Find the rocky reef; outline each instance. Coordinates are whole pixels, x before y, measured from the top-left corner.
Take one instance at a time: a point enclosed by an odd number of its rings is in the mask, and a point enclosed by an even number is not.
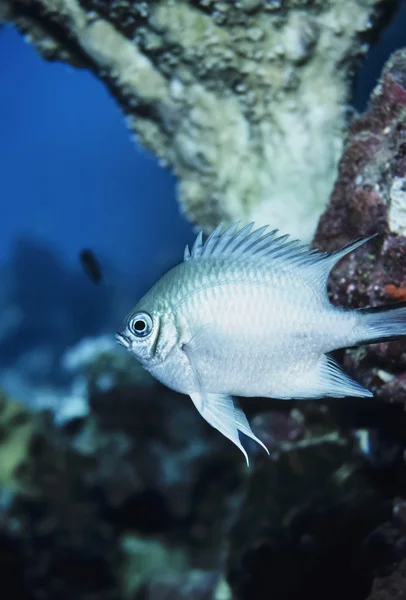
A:
[[[385,67],[380,82],[373,92],[368,110],[351,125],[339,167],[339,173],[328,208],[321,218],[314,242],[317,247],[323,250],[331,250],[347,243],[355,238],[377,233],[377,236],[338,265],[329,281],[332,301],[343,306],[354,307],[373,306],[389,302],[406,300],[406,65],[406,50],[400,50],[393,55]],[[405,382],[403,371],[405,367],[405,351],[403,342],[377,344],[366,349],[349,351],[345,355],[345,365],[375,391],[377,397],[393,402],[404,402]]]
[[[226,548],[224,542],[230,520],[235,513],[243,475],[243,466],[227,444],[203,423],[190,402],[149,380],[137,385],[122,383],[100,392],[98,374],[100,366],[104,377],[109,356],[117,368],[120,362],[118,355],[105,353],[94,362],[88,374],[89,413],[65,421],[63,425],[56,424],[50,411],[29,412],[12,399],[2,396],[0,403],[1,468],[0,557],[2,571],[8,566],[7,582],[9,593],[21,598],[22,588],[26,598],[99,599],[138,598],[196,598],[223,597],[227,589],[222,570]],[[121,366],[123,372],[126,356]]]
[[[260,224],[269,223],[310,242],[318,217],[324,209],[333,185],[350,111],[348,105],[354,68],[395,8],[395,0],[315,0],[240,0],[233,2],[214,0],[111,1],[87,0],[0,0],[0,18],[15,23],[46,59],[67,61],[76,66],[90,69],[106,84],[126,115],[128,125],[140,141],[177,174],[180,203],[189,220],[208,231],[220,221],[255,220]]]
[[[378,399],[372,408],[349,401],[334,407],[318,403],[262,402],[246,404],[253,429],[271,448],[270,459],[254,445],[249,448],[253,466],[248,470],[238,451],[223,437],[205,423],[189,401],[143,376],[134,365],[128,372],[127,356],[115,350],[100,354],[88,367],[86,377],[89,412],[56,424],[51,411],[30,412],[3,394],[0,404],[0,503],[0,559],[9,592],[23,598],[166,600],[171,599],[217,600],[273,598],[294,600],[304,597],[361,600],[376,598],[389,599],[392,590],[404,586],[406,468],[403,453],[406,441],[406,414],[401,403],[388,404]],[[117,375],[106,388],[105,375],[111,370]]]

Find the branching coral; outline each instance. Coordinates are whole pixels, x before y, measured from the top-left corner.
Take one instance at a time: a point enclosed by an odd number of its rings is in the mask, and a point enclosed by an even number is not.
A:
[[[319,0],[312,2],[300,0],[239,0],[235,2],[163,0],[103,2],[99,0],[0,0],[2,15],[26,33],[46,59],[66,61],[92,69],[109,87],[127,116],[129,126],[144,144],[178,175],[180,200],[188,218],[208,230],[220,221],[228,222],[238,219],[269,222],[300,237],[310,239],[333,185],[345,127],[350,75],[356,58],[366,50],[366,35],[377,31],[375,18],[392,10],[393,0]]]

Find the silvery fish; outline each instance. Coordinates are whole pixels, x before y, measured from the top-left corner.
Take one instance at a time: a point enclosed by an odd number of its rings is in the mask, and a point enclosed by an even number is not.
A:
[[[286,235],[278,235],[278,230],[268,231],[268,226],[254,229],[254,222],[242,228],[236,223],[223,232],[220,224],[205,241],[200,232],[191,250],[186,247],[183,261],[164,275],[138,303],[127,319],[124,330],[116,335],[118,342],[133,353],[146,370],[167,386],[189,396],[205,420],[232,441],[243,453],[248,463],[248,456],[240,441],[240,432],[255,440],[269,453],[266,447],[253,433],[246,417],[234,397],[270,397],[278,399],[306,399],[322,397],[369,397],[373,394],[348,376],[328,354],[335,349],[406,336],[406,303],[385,307],[350,310],[334,306],[328,301],[327,280],[331,269],[341,258],[373,237],[359,239],[344,248],[331,253],[320,252]]]

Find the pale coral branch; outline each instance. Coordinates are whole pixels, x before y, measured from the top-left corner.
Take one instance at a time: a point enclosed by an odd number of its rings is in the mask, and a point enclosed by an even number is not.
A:
[[[169,0],[129,1],[102,3],[91,0],[0,0],[1,17],[13,22],[28,35],[45,58],[63,60],[92,69],[109,87],[127,116],[128,125],[144,145],[157,155],[163,164],[170,166],[178,177],[180,205],[190,220],[208,230],[220,221],[255,220],[258,224],[269,223],[304,239],[310,239],[328,199],[334,182],[347,124],[346,111],[350,87],[350,76],[356,60],[366,50],[365,33],[378,30],[379,16],[394,7],[393,0],[353,0],[302,2],[286,0],[282,3],[245,0],[237,2]]]

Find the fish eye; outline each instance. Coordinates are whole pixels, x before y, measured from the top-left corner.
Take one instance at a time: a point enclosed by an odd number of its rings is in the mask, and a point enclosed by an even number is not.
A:
[[[134,335],[138,337],[144,337],[148,336],[151,332],[153,327],[153,322],[151,316],[147,313],[139,313],[132,318],[129,324],[129,328]]]

